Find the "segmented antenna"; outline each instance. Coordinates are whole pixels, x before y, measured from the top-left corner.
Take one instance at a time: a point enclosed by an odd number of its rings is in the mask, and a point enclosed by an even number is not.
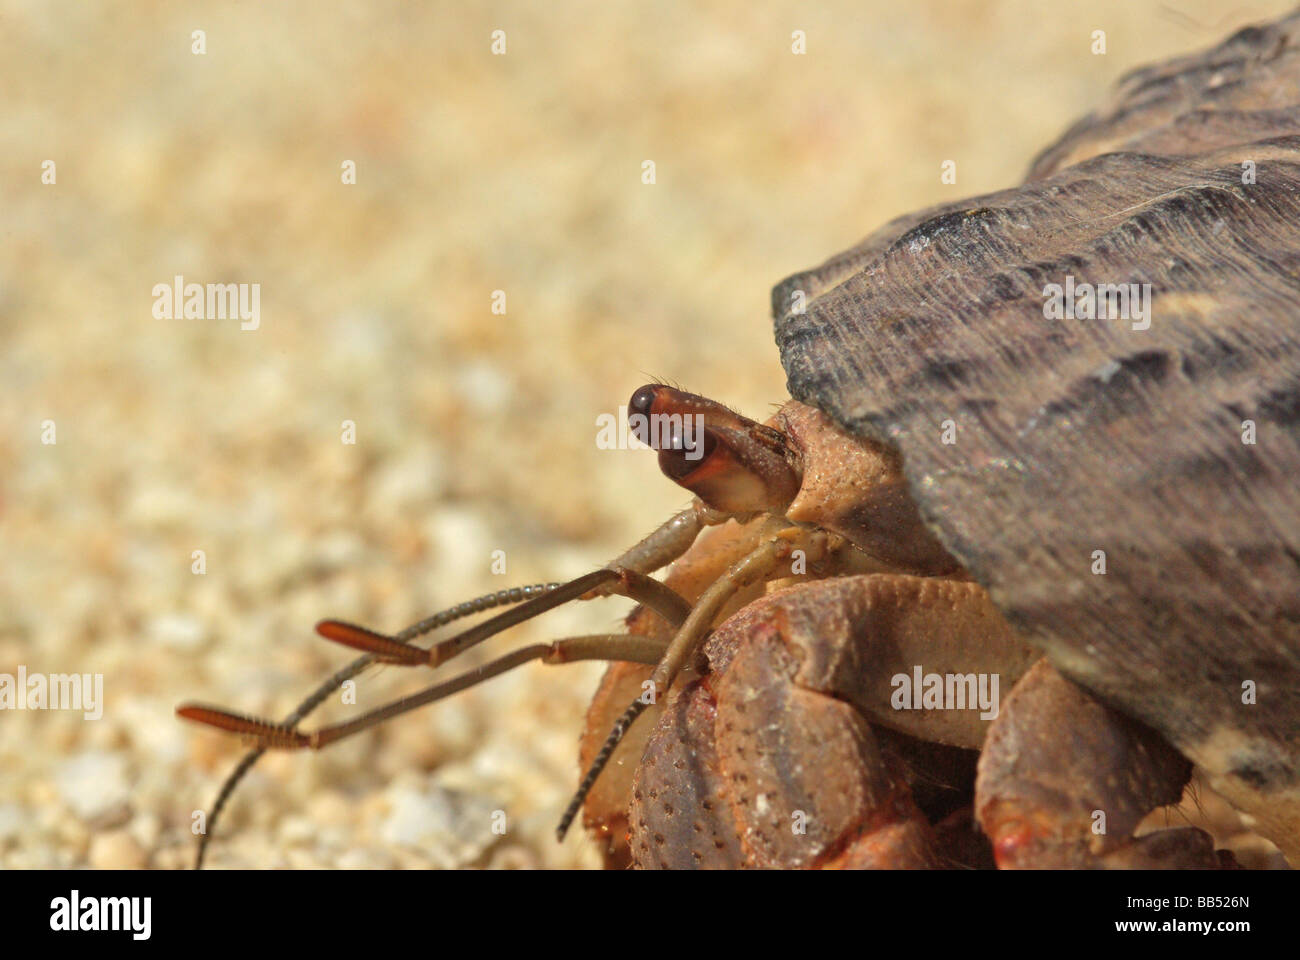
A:
[[[506,589],[465,601],[413,624],[394,636],[395,641],[408,642],[459,619],[497,607],[516,604],[558,588],[561,584],[552,582]],[[263,746],[248,751],[226,778],[214,802],[204,830],[200,837],[194,869],[202,869],[208,845],[220,815],[237,785],[267,750]],[[283,721],[283,727],[292,729],[320,705],[329,695],[377,661],[376,655],[366,654],[342,668],[323,683],[305,699]]]

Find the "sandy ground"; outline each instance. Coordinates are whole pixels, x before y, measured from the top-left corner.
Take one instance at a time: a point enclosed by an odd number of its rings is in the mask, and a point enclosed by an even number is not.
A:
[[[1291,3],[1088,3],[646,3],[320,4],[0,2],[0,180],[5,218],[0,259],[0,538],[0,670],[103,675],[103,718],[34,709],[0,714],[0,863],[6,866],[186,866],[193,855],[192,821],[242,751],[237,741],[177,721],[173,707],[191,698],[278,716],[351,654],[315,638],[312,623],[334,615],[392,631],[435,609],[503,586],[570,577],[605,562],[685,501],[644,452],[598,450],[595,423],[650,377],[667,377],[759,416],[785,395],[767,310],[771,284],[847,246],[896,213],[1015,183],[1033,156],[1132,66],[1206,45]],[[551,833],[576,778],[576,736],[599,666],[531,667],[320,754],[269,757],[238,793],[211,851],[212,866],[595,866],[595,846],[577,831],[561,846]],[[188,282],[260,284],[260,322],[155,317],[153,288],[179,275]],[[611,627],[626,603],[561,611],[492,645]],[[359,683],[362,708],[428,682],[392,667]],[[957,185],[940,184],[942,161],[957,161]],[[494,810],[508,811],[504,837],[487,828]],[[791,53],[793,30],[807,31],[807,55]],[[506,55],[491,55],[492,31],[505,30]],[[1107,54],[1089,51],[1096,29],[1107,31]],[[341,183],[344,162],[356,163],[356,184]],[[643,161],[655,161],[655,184],[642,183]]]

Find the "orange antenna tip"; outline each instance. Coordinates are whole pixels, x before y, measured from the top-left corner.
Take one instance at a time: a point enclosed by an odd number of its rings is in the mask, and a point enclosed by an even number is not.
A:
[[[404,665],[415,665],[429,662],[429,652],[360,626],[336,620],[322,620],[314,627],[319,635],[333,642],[372,654],[381,661]]]

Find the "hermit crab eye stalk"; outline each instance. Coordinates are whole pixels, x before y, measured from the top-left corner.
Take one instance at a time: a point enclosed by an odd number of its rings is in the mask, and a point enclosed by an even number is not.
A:
[[[782,514],[796,496],[801,481],[798,460],[780,432],[743,417],[710,399],[657,384],[641,386],[629,399],[629,429],[639,440],[658,451],[660,468],[667,477],[692,492],[713,509],[733,514],[768,512]]]

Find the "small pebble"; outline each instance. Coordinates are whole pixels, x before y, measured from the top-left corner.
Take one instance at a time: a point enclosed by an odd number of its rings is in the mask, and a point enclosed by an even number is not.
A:
[[[178,651],[194,651],[203,646],[208,637],[208,628],[202,621],[190,615],[175,613],[168,613],[151,618],[146,628],[146,635],[155,642]]]
[[[126,803],[129,795],[129,787],[126,774],[127,764],[125,758],[119,755],[95,751],[81,753],[61,763],[56,769],[55,781],[61,800],[82,819],[90,820]]]
[[[142,869],[147,866],[147,856],[143,848],[127,830],[117,830],[98,834],[91,839],[89,853],[90,866],[97,869]]]

